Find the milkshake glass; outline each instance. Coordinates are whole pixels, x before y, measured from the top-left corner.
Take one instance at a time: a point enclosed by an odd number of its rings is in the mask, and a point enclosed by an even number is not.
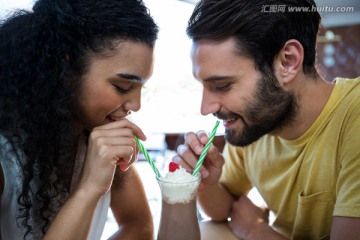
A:
[[[185,173],[193,177],[190,179],[175,179],[157,178],[157,180],[161,190],[162,200],[162,206],[160,223],[157,238],[159,240],[200,240],[200,230],[197,215],[197,207],[196,205],[197,191],[201,178],[200,173],[196,176],[192,176],[191,173]],[[181,170],[187,172],[184,168]]]

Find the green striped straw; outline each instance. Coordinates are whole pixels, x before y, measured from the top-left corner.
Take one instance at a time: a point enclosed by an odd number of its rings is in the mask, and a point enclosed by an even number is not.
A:
[[[196,165],[192,175],[195,176],[197,175],[204,160],[207,153],[214,138],[218,127],[220,122],[221,121],[217,120],[215,125],[210,135],[209,139],[202,152]]]
[[[161,178],[161,176],[159,172],[154,163],[154,161],[152,161],[149,155],[149,154],[141,142],[138,138],[139,137],[135,136],[135,139],[139,147],[143,153],[147,161],[150,165],[156,175],[157,178]]]

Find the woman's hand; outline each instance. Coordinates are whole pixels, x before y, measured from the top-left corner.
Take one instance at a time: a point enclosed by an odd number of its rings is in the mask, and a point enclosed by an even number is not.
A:
[[[119,166],[121,171],[126,171],[137,158],[138,150],[134,136],[134,135],[138,136],[141,140],[146,140],[146,137],[142,131],[138,126],[126,119],[123,119],[118,121],[114,122],[94,128],[89,137],[87,150],[80,186],[85,186],[95,192],[95,194],[103,195],[110,189],[113,179],[116,166]]]

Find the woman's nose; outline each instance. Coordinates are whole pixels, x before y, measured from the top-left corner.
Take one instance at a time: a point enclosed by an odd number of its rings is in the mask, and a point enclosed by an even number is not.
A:
[[[132,111],[135,112],[139,110],[140,110],[141,106],[141,88],[138,90],[136,90],[130,94],[128,99],[127,100],[124,105],[125,110],[127,110],[128,116]]]

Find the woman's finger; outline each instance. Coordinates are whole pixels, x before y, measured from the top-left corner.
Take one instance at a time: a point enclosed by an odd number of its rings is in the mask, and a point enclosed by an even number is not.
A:
[[[120,120],[103,125],[97,127],[93,129],[93,131],[104,130],[120,129],[125,128],[131,129],[133,135],[134,135],[138,136],[141,140],[145,141],[146,139],[146,137],[142,130],[135,124],[127,119],[126,120],[125,118]]]

